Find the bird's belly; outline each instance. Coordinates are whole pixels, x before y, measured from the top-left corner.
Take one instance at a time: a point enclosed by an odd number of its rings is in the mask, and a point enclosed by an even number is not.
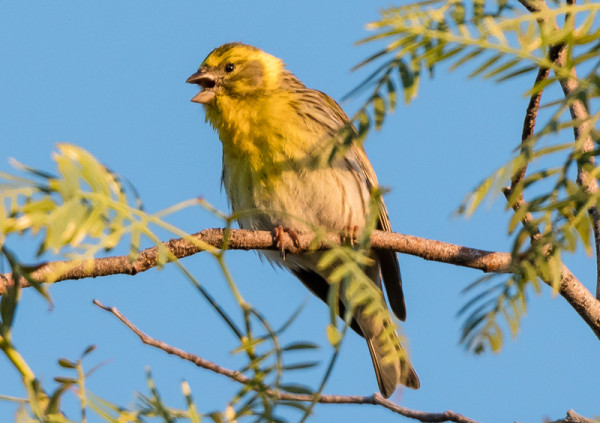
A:
[[[306,232],[321,228],[331,231],[337,231],[356,227],[363,228],[368,210],[370,193],[365,178],[353,169],[345,166],[337,166],[315,169],[292,170],[274,173],[262,178],[256,172],[244,171],[243,166],[238,166],[236,171],[231,172],[227,168],[224,177],[225,187],[240,226],[245,229],[262,230],[270,230],[280,225],[298,232]]]

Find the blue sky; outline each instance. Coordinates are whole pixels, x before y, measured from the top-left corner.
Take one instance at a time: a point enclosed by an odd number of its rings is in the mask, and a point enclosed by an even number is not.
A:
[[[205,122],[202,107],[189,101],[198,90],[184,82],[213,48],[225,42],[241,41],[258,46],[282,59],[303,82],[340,100],[365,74],[349,71],[375,47],[353,45],[367,33],[363,27],[391,2],[304,1],[143,2],[54,1],[0,2],[1,111],[0,118],[1,171],[9,170],[8,157],[53,172],[51,154],[58,142],[71,142],[86,149],[135,185],[148,211],[156,211],[188,198],[202,196],[221,210],[228,210],[225,195],[220,188],[221,148],[217,136]],[[544,288],[541,296],[530,295],[529,309],[516,340],[507,339],[500,354],[473,356],[458,344],[462,320],[455,315],[469,297],[460,291],[482,274],[475,271],[400,255],[409,318],[403,327],[409,339],[413,362],[423,385],[419,391],[400,390],[391,398],[405,407],[429,411],[453,410],[483,422],[533,421],[563,417],[569,408],[588,416],[598,414],[596,389],[600,371],[594,365],[600,352],[599,342],[567,303]],[[134,391],[146,392],[144,368],[149,365],[168,404],[183,407],[178,384],[187,379],[201,411],[222,409],[237,387],[225,379],[146,346],[112,317],[91,304],[93,298],[116,307],[152,336],[228,367],[240,364],[230,353],[236,342],[186,280],[172,268],[131,277],[123,276],[63,283],[50,288],[56,307],[51,311],[34,291],[24,292],[15,329],[15,343],[41,379],[51,387],[53,377],[62,373],[55,361],[60,357],[76,358],[91,343],[99,347],[88,359],[88,366],[110,360],[88,379],[88,388],[119,405],[134,402]],[[519,141],[526,100],[522,94],[531,84],[532,75],[500,85],[466,78],[467,70],[449,73],[439,68],[432,79],[424,78],[416,101],[399,107],[380,132],[371,134],[365,146],[382,185],[392,188],[386,199],[393,228],[399,232],[490,250],[508,250],[511,244],[505,228],[510,216],[500,198],[468,220],[451,216],[465,194],[509,157]],[[325,360],[329,353],[325,333],[329,310],[293,277],[260,261],[254,252],[230,252],[228,262],[242,293],[275,324],[284,320],[306,298],[307,305],[287,335],[287,341],[310,339],[323,345],[314,357]],[[368,395],[378,389],[364,340],[350,333],[326,393]],[[399,416],[371,406],[317,406],[314,421],[402,421]],[[183,261],[226,308],[235,306],[213,259],[201,254]],[[172,216],[172,222],[191,233],[220,225],[218,220],[198,208]],[[15,371],[0,357],[0,395],[24,395]],[[593,282],[593,259],[581,254],[566,258],[569,266],[582,281]],[[32,259],[35,249],[30,238],[8,240],[23,261]],[[12,421],[15,406],[0,401],[0,421]],[[300,376],[302,382],[316,387],[320,375],[315,372]],[[360,104],[344,101],[343,107],[350,115]]]

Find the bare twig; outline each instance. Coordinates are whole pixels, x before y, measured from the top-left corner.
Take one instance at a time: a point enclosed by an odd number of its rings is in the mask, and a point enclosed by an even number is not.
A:
[[[538,112],[543,90],[541,89],[536,90],[539,84],[545,80],[549,74],[549,68],[540,67],[533,86],[534,91],[530,98],[526,112],[522,130],[521,145],[521,154],[528,157],[530,156],[530,146],[527,141],[533,136]],[[527,162],[524,166],[516,170],[511,178],[511,186],[503,188],[503,192],[507,200],[510,201],[512,207],[515,212],[527,205],[523,194],[522,187],[517,198],[511,199],[511,197],[520,183],[524,180],[527,169]],[[533,223],[533,215],[528,212],[522,217],[521,222],[530,235],[531,242],[534,242],[541,237],[539,227]]]
[[[529,156],[529,146],[527,142],[533,135],[543,90],[535,91],[537,86],[549,76],[549,69],[543,67],[539,69],[533,86],[534,92],[531,96],[528,105],[523,125],[521,143],[521,154]],[[521,168],[516,170],[511,179],[511,184],[510,188],[505,188],[503,191],[508,200],[518,185],[524,180],[527,168],[527,163]],[[522,219],[523,226],[529,231],[532,242],[540,237],[540,232],[538,227],[531,224],[533,218],[531,213],[526,213]],[[512,201],[512,207],[515,212],[526,204],[522,189],[517,198]]]
[[[312,395],[287,393],[275,390],[260,382],[252,379],[239,372],[219,366],[215,363],[150,337],[139,329],[114,307],[105,306],[97,300],[93,300],[95,305],[111,313],[115,316],[133,332],[138,336],[143,343],[159,349],[193,363],[198,366],[229,378],[237,382],[251,387],[255,390],[261,391],[273,398],[281,400],[304,402],[311,402],[315,400]],[[442,413],[433,413],[415,410],[400,406],[384,398],[380,394],[376,393],[371,396],[352,396],[319,394],[316,401],[323,404],[361,404],[378,405],[403,416],[423,422],[438,422],[477,423],[477,422],[462,415],[449,410]]]
[[[510,272],[512,265],[512,256],[505,252],[492,252],[429,239],[396,233],[380,231],[374,231],[371,236],[371,246],[376,249],[387,249],[420,257],[428,260],[442,262],[480,270],[484,272],[503,273]],[[137,258],[132,261],[129,256],[116,256],[77,262],[68,262],[60,261],[41,264],[31,274],[32,278],[41,283],[47,282],[50,274],[53,282],[119,274],[137,274],[158,265],[159,247],[152,247],[140,252]],[[589,291],[564,265],[559,292],[572,306],[600,339],[600,304]],[[268,231],[229,230],[227,240],[227,248],[232,249],[258,249],[279,250],[274,244],[272,234]],[[343,242],[338,234],[329,234],[312,245],[316,237],[312,234],[299,234],[296,242],[286,235],[283,240],[283,249],[289,254],[296,254],[315,249],[326,249],[333,245],[341,245]],[[167,249],[178,259],[203,251],[197,243],[182,238],[170,240],[161,245]],[[210,246],[218,249],[223,245],[224,229],[207,229],[191,236]],[[12,274],[0,274],[0,294],[4,293],[7,285],[15,283]],[[18,282],[23,288],[30,285],[23,277]]]
[[[541,90],[535,91],[536,87],[547,78],[550,72],[548,68],[542,68],[539,69],[533,86],[534,92],[531,96],[528,105],[523,125],[521,143],[521,154],[527,154],[527,142],[533,135],[540,103],[543,91]],[[511,190],[514,190],[517,184],[523,181],[528,166],[526,165],[516,171],[511,179]]]
[[[244,384],[250,384],[254,381],[237,371],[229,370],[214,363],[198,356],[169,345],[159,340],[157,340],[147,335],[139,329],[124,316],[119,312],[118,308],[106,306],[97,300],[93,300],[93,304],[111,313],[115,316],[133,332],[138,336],[143,343],[154,347],[193,363],[198,366],[225,376],[237,382]]]

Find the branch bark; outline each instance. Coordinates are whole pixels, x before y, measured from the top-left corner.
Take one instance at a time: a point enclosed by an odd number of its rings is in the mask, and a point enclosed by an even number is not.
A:
[[[509,253],[488,251],[397,233],[374,231],[371,236],[371,246],[376,249],[388,249],[420,257],[428,260],[448,263],[494,273],[505,273],[510,271],[511,257]],[[40,264],[31,275],[33,279],[41,283],[123,274],[134,275],[157,266],[159,262],[159,247],[153,247],[140,251],[134,261],[128,255],[108,257],[76,262],[72,261],[57,261]],[[225,237],[228,250],[280,250],[274,243],[272,234],[268,231],[230,230],[226,238],[224,229],[207,229],[190,236],[202,244],[219,249],[223,247]],[[337,234],[328,234],[315,242],[315,234],[297,234],[297,244],[286,233],[283,238],[282,247],[286,254],[297,254],[309,251],[328,249],[331,245],[344,245],[342,237]],[[161,244],[178,259],[190,256],[208,250],[198,246],[198,244],[180,237]],[[0,274],[0,294],[4,294],[6,285],[14,283],[11,273]],[[29,283],[22,277],[19,281],[21,287],[28,287]]]
[[[97,300],[93,300],[94,304],[104,310],[110,312],[138,336],[143,343],[159,349],[190,362],[197,366],[227,377],[234,381],[264,392],[273,399],[303,402],[311,402],[315,401],[314,395],[288,393],[279,391],[252,379],[240,372],[225,368],[201,357],[172,346],[149,336],[138,328],[114,307],[105,306]],[[326,404],[359,404],[378,405],[403,416],[417,420],[424,423],[433,422],[476,423],[478,422],[462,415],[449,410],[441,413],[434,413],[406,408],[392,402],[375,393],[371,396],[350,396],[321,394],[316,399],[317,403]]]
[[[594,423],[598,421],[596,420],[589,419],[578,414],[573,410],[568,410],[567,413],[566,417],[563,419],[558,420],[550,422],[548,423]]]
[[[577,150],[581,157],[578,161],[578,166],[577,183],[584,189],[586,193],[595,194],[598,192],[598,183],[596,177],[590,174],[586,167],[589,166],[595,166],[595,158],[592,154],[594,147],[594,143],[590,133],[592,128],[589,114],[586,106],[579,98],[571,101],[569,108],[572,120],[580,122],[573,127],[575,139],[579,147]],[[593,206],[588,209],[588,213],[592,222],[596,251],[597,278],[596,283],[596,298],[600,300],[600,212],[597,206]],[[561,86],[565,97],[568,97],[578,89],[578,84],[576,71],[574,67],[569,78],[563,78],[559,80]],[[567,48],[560,48],[554,62],[561,67],[564,66],[567,60]]]
[[[543,91],[539,90],[531,95],[526,112],[522,130],[521,145],[521,154],[529,156],[529,147],[526,142],[533,136],[540,103]],[[510,201],[513,209],[516,212],[526,204],[522,190],[519,193],[518,197],[511,200],[511,196],[519,184],[521,184],[525,177],[527,169],[527,163],[521,168],[516,170],[511,178],[511,186],[502,189],[506,199]],[[521,220],[522,224],[529,232],[532,243],[541,236],[539,228],[532,224],[533,218],[532,214],[527,212]],[[549,76],[549,69],[541,67],[538,71],[533,87],[534,89]]]
[[[423,258],[427,260],[441,262],[475,269],[490,273],[509,273],[513,265],[511,253],[487,251],[404,234],[380,231],[374,231],[371,236],[371,246],[376,249],[386,249]],[[123,274],[134,275],[157,266],[159,259],[159,247],[154,247],[142,250],[134,261],[128,255],[102,258],[76,262],[62,261],[49,262],[38,265],[36,270],[31,273],[32,278],[41,283]],[[226,238],[224,229],[208,229],[190,236],[211,248],[222,248],[225,237],[228,249],[251,249],[278,250],[271,233],[266,231],[228,230]],[[600,339],[600,303],[567,267],[563,265],[559,293],[565,298]],[[298,234],[297,243],[285,234],[281,244],[287,254],[297,254],[303,252],[329,248],[333,245],[342,245],[344,242],[339,234],[328,234],[316,241],[314,234]],[[190,240],[179,238],[161,244],[178,259],[183,258],[206,250]],[[0,295],[6,292],[6,287],[15,283],[11,273],[0,274]],[[28,287],[29,283],[22,277],[17,281],[21,287]]]

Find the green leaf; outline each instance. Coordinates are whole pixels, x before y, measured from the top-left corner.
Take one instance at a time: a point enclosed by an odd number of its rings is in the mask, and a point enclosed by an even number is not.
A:
[[[528,207],[522,206],[517,209],[512,216],[509,223],[508,230],[509,234],[512,234],[517,225],[521,223],[521,222],[525,217],[529,211]]]
[[[182,381],[181,388],[183,393],[186,399],[186,402],[188,406],[187,416],[190,420],[191,423],[201,423],[201,416],[198,412],[197,408],[192,398],[191,394],[191,390],[188,383],[186,381]]]
[[[476,24],[483,19],[485,15],[484,11],[485,1],[483,0],[473,0],[473,13],[474,17],[473,20]]]
[[[358,131],[357,142],[362,143],[367,134],[371,124],[370,121],[369,117],[367,113],[363,111],[359,113],[357,117],[358,123]]]
[[[490,177],[483,181],[474,191],[470,196],[468,200],[466,209],[464,213],[468,216],[472,215],[477,208],[488,193],[488,192],[492,185],[493,179]]]
[[[377,130],[380,130],[385,118],[386,110],[386,106],[384,101],[382,97],[378,94],[373,97],[373,107],[375,119],[375,125]]]
[[[496,54],[487,60],[468,75],[470,77],[468,78],[473,78],[479,75],[484,72],[489,68],[492,66],[501,59],[503,58],[503,54]]]
[[[487,339],[493,352],[497,353],[501,350],[503,341],[502,335],[500,330],[498,326],[494,321],[491,324],[492,329],[488,331],[483,335],[485,339]]]
[[[96,349],[96,345],[89,345],[84,351],[81,356],[82,358],[86,356],[92,352]]]
[[[60,358],[58,361],[59,366],[60,366],[64,368],[68,368],[73,369],[77,368],[77,364],[65,358]]]
[[[516,77],[533,71],[538,69],[540,67],[536,65],[525,65],[514,71],[509,72],[504,74],[500,76],[499,75],[495,82],[503,82]]]
[[[397,102],[397,98],[396,89],[395,85],[392,80],[388,78],[386,82],[386,84],[388,95],[388,99],[390,110],[390,111],[394,112]]]
[[[520,63],[520,59],[515,58],[511,60],[509,60],[503,64],[492,69],[487,72],[483,77],[487,79],[490,79],[503,72],[506,72],[513,68]]]
[[[415,75],[412,69],[411,70],[404,61],[400,59],[396,63],[400,77],[401,82],[404,90],[404,95],[405,103],[407,104],[411,101],[413,97],[416,92],[415,87],[416,83],[415,79]]]
[[[453,6],[452,10],[450,15],[455,24],[461,25],[465,23],[466,14],[465,7],[464,3],[461,1],[457,1]]]
[[[59,383],[66,385],[73,385],[78,383],[78,380],[76,379],[65,377],[57,376],[59,377],[55,377],[54,380]]]
[[[567,251],[574,252],[576,248],[577,243],[576,239],[575,234],[574,232],[570,230],[571,229],[567,227],[562,231],[566,245],[564,245],[564,247]]]
[[[452,64],[448,70],[453,71],[467,62],[472,60],[474,59],[483,53],[484,53],[484,49],[476,49],[463,56]]]
[[[315,349],[319,349],[319,345],[315,343],[309,342],[294,342],[282,348],[282,351],[291,351],[300,350]]]
[[[283,366],[283,370],[286,371],[297,370],[301,370],[305,369],[312,368],[318,365],[320,363],[317,361],[312,361],[310,362],[304,362],[292,364]]]

